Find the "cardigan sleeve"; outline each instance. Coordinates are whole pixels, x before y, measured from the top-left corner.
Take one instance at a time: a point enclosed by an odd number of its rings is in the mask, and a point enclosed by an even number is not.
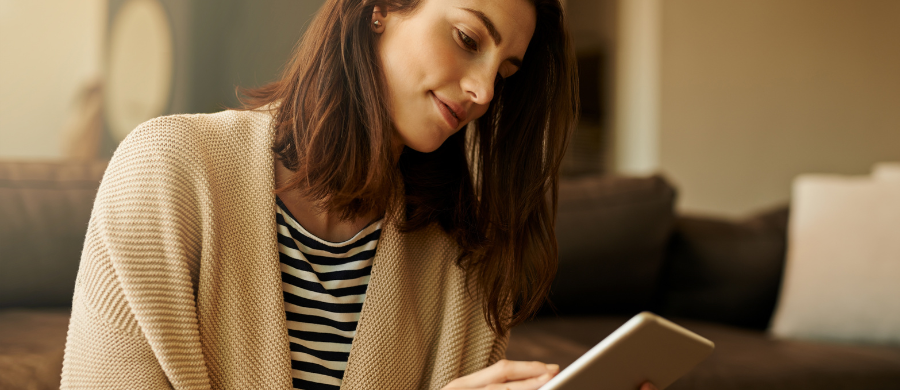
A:
[[[61,389],[114,389],[136,388],[159,389],[170,388],[166,376],[134,318],[105,250],[97,238],[97,225],[92,223],[85,245],[79,270],[66,343],[62,376]]]
[[[104,175],[92,212],[78,273],[63,363],[62,389],[179,388],[210,388],[201,352],[195,298],[199,258],[201,247],[201,217],[198,205],[203,182],[192,168],[196,163],[191,145],[189,119],[181,117],[161,117],[142,124],[120,145]]]
[[[489,357],[487,365],[488,366],[492,365],[500,360],[505,359],[509,338],[510,332],[508,331],[503,335],[496,338],[493,344]]]

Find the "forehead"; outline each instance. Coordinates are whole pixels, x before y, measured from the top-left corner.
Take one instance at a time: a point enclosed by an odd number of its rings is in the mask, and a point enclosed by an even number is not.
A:
[[[444,8],[449,12],[469,13],[465,9],[477,11],[483,14],[490,20],[502,38],[500,46],[523,55],[531,39],[535,26],[536,13],[532,2],[528,0],[427,0],[428,3]]]

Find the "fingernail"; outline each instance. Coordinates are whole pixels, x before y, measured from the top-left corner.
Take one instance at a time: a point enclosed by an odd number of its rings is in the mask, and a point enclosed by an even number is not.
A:
[[[542,382],[549,381],[551,377],[551,374],[547,373],[542,375],[537,379]]]
[[[558,372],[559,370],[559,365],[555,364],[547,364],[546,367],[548,371],[553,372]]]

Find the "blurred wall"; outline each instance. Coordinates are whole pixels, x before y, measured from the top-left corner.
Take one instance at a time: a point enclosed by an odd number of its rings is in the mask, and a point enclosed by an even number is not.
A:
[[[77,97],[80,90],[90,81],[101,77],[108,19],[107,0],[0,0],[0,133],[0,158],[52,159],[62,157],[65,148],[62,131],[68,121],[77,116]],[[169,113],[194,112],[213,112],[238,105],[235,93],[235,86],[254,87],[274,80],[288,59],[295,44],[324,0],[268,0],[261,2],[234,0],[177,0],[178,6],[166,8],[176,32],[175,73],[185,75],[183,85],[176,86]],[[99,157],[109,157],[116,145],[106,136]]]
[[[60,132],[72,110],[75,97],[81,88],[93,78],[100,77],[102,33],[105,28],[105,0],[0,0],[0,158],[53,158],[61,155]]]
[[[661,59],[660,168],[678,185],[681,209],[738,216],[788,200],[793,176],[804,172],[867,173],[875,161],[900,160],[900,0],[667,0],[663,2]]]
[[[293,49],[324,0],[269,0],[258,2],[239,0],[190,0],[193,4],[187,21],[191,29],[190,46],[192,62],[190,66],[191,84],[190,101],[178,107],[186,107],[188,112],[217,112],[224,106],[233,107],[239,105],[234,91],[236,86],[247,87],[261,86],[276,79],[289,59]]]

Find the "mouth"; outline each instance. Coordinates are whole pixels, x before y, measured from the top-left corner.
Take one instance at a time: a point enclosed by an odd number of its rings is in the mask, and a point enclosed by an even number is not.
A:
[[[451,128],[455,130],[459,125],[461,121],[461,107],[455,107],[441,99],[432,91],[430,91],[432,98],[440,113]]]

